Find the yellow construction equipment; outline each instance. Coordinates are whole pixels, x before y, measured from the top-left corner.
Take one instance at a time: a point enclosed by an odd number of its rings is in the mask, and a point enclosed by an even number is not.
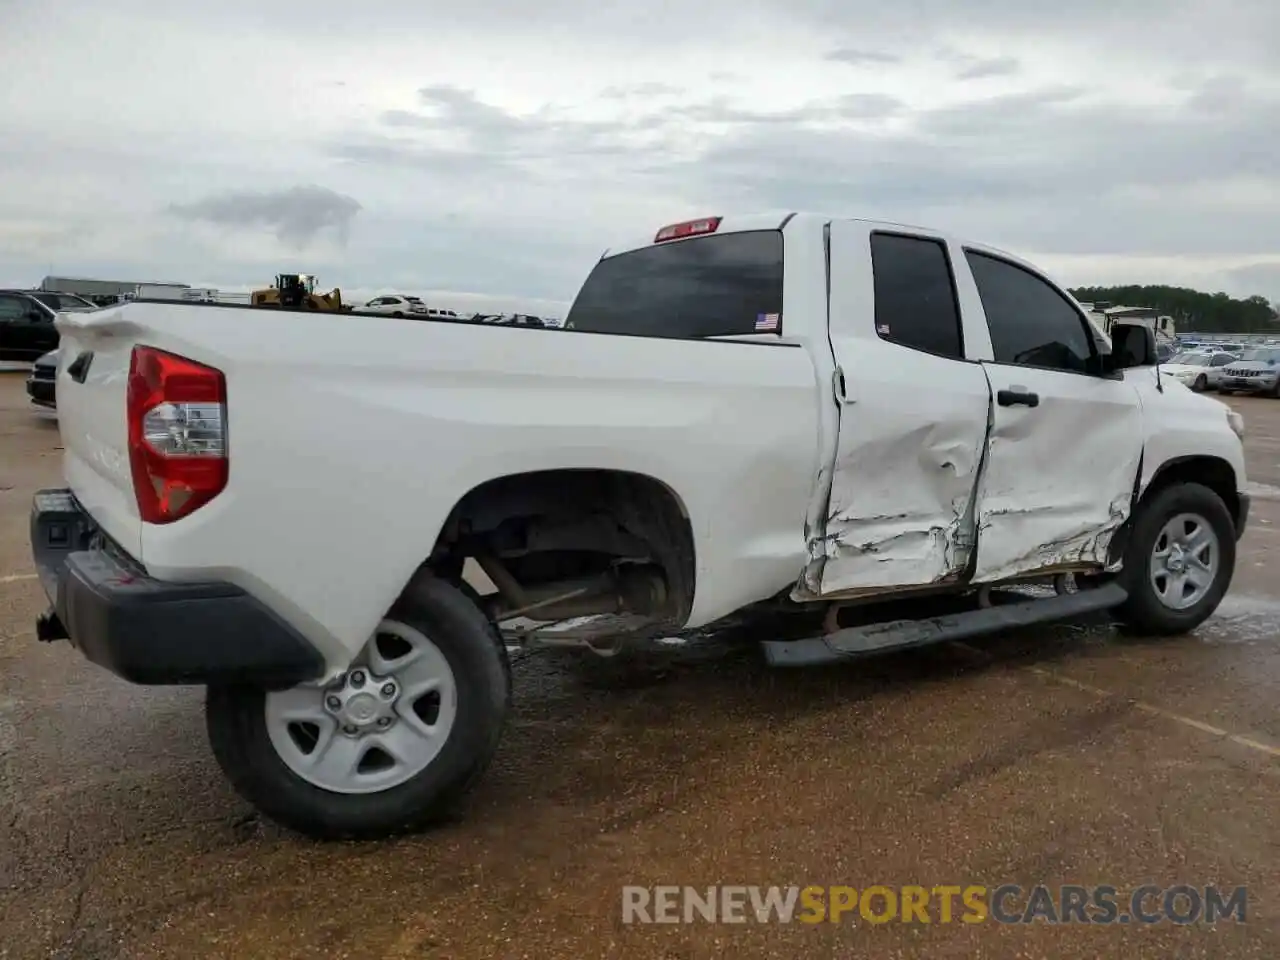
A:
[[[254,291],[251,296],[251,306],[281,309],[335,312],[350,312],[353,308],[342,304],[340,290],[336,287],[330,293],[320,294],[315,292],[316,279],[315,275],[295,274],[281,274],[276,276],[274,287]]]

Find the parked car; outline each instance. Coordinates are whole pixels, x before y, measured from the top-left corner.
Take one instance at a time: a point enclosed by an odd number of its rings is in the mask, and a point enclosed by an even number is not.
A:
[[[795,631],[771,631],[762,649],[774,666],[809,666],[1103,610],[1146,634],[1183,634],[1212,614],[1228,587],[1249,508],[1239,414],[1213,398],[1158,386],[1150,328],[1117,323],[1109,345],[1064,288],[1017,256],[924,229],[802,213],[690,220],[614,247],[593,266],[566,319],[569,330],[309,314],[265,324],[255,309],[147,302],[60,318],[67,372],[58,386],[66,487],[37,493],[30,527],[35,563],[51,605],[35,626],[41,640],[68,639],[89,660],[137,684],[207,684],[206,719],[214,755],[236,789],[268,817],[316,837],[380,837],[438,819],[476,782],[496,750],[512,697],[506,642],[575,646],[581,655],[645,656],[651,645],[730,617],[794,616]],[[479,563],[499,592],[482,598],[461,577],[466,561]],[[280,483],[302,471],[307,479],[282,498]],[[1028,583],[1053,585],[1047,596],[1016,592]],[[858,625],[840,622],[852,602]]]
[[[75,310],[79,311],[100,309],[97,304],[83,297],[73,294],[59,292],[38,290],[0,290],[0,293],[14,293],[23,294],[34,298],[55,311]]]
[[[0,291],[0,361],[33,361],[58,345],[58,333],[52,324],[58,312],[92,312],[101,308],[79,296],[57,292],[5,289]]]
[[[425,314],[429,311],[425,303],[418,297],[401,295],[384,295],[369,300],[363,307],[359,308],[362,312],[371,312],[390,316],[403,317],[415,314]]]
[[[0,291],[0,361],[31,362],[58,346],[58,333],[53,324],[57,311],[29,294],[13,291]]]
[[[54,350],[38,358],[34,363],[26,383],[26,389],[31,402],[38,406],[51,409],[56,408],[55,388],[58,363],[60,354],[60,350]]]
[[[1161,374],[1173,377],[1198,392],[1219,388],[1223,372],[1230,363],[1237,359],[1236,355],[1225,352],[1186,351],[1175,355],[1169,362],[1161,366]]]
[[[1244,351],[1239,358],[1225,367],[1219,389],[1224,394],[1237,393],[1267,393],[1280,398],[1280,347],[1263,347]]]

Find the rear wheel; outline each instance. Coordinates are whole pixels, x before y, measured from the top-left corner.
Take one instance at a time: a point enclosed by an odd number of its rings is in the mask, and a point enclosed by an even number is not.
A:
[[[1236,548],[1235,525],[1225,504],[1215,491],[1197,483],[1180,483],[1161,489],[1139,506],[1120,577],[1130,596],[1117,612],[1123,623],[1142,632],[1159,635],[1188,633],[1214,612],[1230,585],[1234,569]]]
[[[343,677],[326,687],[308,685],[277,692],[243,687],[210,688],[205,713],[213,753],[236,790],[266,816],[303,834],[322,839],[372,839],[418,829],[444,816],[484,772],[496,749],[510,702],[510,678],[505,649],[492,625],[456,587],[430,577],[417,582],[396,605]]]

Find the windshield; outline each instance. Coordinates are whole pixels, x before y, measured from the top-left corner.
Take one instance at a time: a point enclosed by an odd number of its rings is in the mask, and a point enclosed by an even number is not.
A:
[[[1183,352],[1174,356],[1171,362],[1176,364],[1199,365],[1208,365],[1209,355],[1201,352]]]
[[[96,309],[93,305],[76,296],[51,292],[35,292],[32,296],[55,311],[78,310],[91,310]]]
[[[1240,359],[1243,361],[1254,361],[1270,363],[1274,363],[1280,360],[1280,349],[1253,349],[1243,353]]]
[[[682,339],[781,332],[783,292],[783,236],[778,230],[722,234],[657,244],[601,260],[590,273],[567,315],[564,328],[581,331]]]

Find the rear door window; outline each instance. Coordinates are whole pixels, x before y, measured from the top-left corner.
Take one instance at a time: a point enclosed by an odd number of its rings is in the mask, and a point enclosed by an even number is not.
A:
[[[936,239],[875,232],[870,238],[874,280],[876,330],[881,339],[914,349],[960,360],[963,356],[961,324],[949,258],[944,244]]]
[[[696,339],[719,336],[781,333],[783,326],[783,236],[779,230],[722,234],[657,244],[604,259],[592,270],[566,317],[566,330],[680,339]]]

